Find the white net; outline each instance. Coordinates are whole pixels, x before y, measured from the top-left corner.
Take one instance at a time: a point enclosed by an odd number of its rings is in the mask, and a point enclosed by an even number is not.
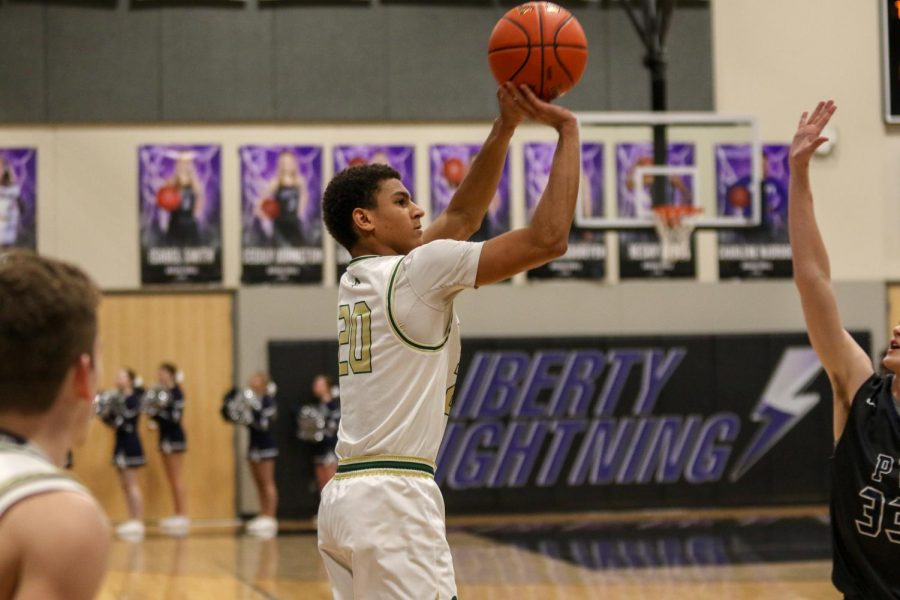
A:
[[[662,206],[654,209],[654,222],[656,231],[660,241],[661,251],[661,261],[667,265],[682,261],[689,261],[692,255],[691,248],[691,236],[695,228],[697,215],[701,212],[694,207],[684,206]]]

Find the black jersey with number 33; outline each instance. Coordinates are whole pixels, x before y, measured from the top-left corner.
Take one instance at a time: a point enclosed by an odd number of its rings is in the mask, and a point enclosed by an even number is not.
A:
[[[844,431],[835,449],[832,464],[831,524],[833,535],[833,568],[832,579],[835,586],[849,598],[882,599],[900,599],[900,417],[895,409],[891,391],[892,376],[884,377],[873,375],[861,387],[853,399]]]

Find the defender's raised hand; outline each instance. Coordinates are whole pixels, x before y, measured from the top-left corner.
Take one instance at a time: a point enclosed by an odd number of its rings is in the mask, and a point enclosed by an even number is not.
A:
[[[791,167],[803,167],[808,165],[811,158],[816,149],[829,139],[821,135],[824,128],[837,108],[832,100],[819,102],[816,108],[810,116],[806,111],[802,115],[790,149],[790,159]]]

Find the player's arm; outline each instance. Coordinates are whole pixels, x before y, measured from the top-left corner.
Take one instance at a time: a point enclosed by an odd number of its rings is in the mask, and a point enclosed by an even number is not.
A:
[[[105,573],[110,544],[110,534],[108,520],[93,500],[77,492],[49,492],[29,498],[11,508],[4,516],[3,531],[5,538],[21,550],[20,575],[15,600],[87,600],[95,597]]]
[[[483,285],[506,279],[518,273],[544,264],[565,254],[577,199],[581,170],[579,132],[576,119],[568,110],[539,100],[526,86],[522,88],[519,101],[531,118],[555,128],[559,135],[547,185],[529,223],[526,227],[509,232],[486,241],[481,252],[475,285]]]
[[[803,114],[790,149],[789,230],[793,260],[794,280],[799,293],[810,340],[832,383],[835,402],[835,438],[840,437],[853,394],[874,371],[869,357],[843,327],[831,281],[829,258],[815,218],[809,171],[810,160],[816,148],[828,140],[820,134],[836,109],[832,101],[819,103],[812,115]]]
[[[510,140],[517,126],[524,118],[526,114],[515,98],[517,91],[513,83],[506,83],[498,89],[497,96],[501,114],[495,121],[491,131],[481,149],[473,160],[466,175],[453,196],[447,208],[425,231],[423,235],[424,243],[439,239],[467,240],[478,230],[496,192],[502,175]]]

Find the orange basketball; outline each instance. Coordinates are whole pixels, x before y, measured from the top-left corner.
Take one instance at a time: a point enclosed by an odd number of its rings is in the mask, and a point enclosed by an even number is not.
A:
[[[495,78],[501,84],[507,81],[529,85],[540,98],[550,101],[569,91],[580,79],[584,71],[588,57],[586,36],[577,19],[567,10],[553,3],[541,1],[525,3],[508,11],[496,24],[489,40],[488,55],[490,67]]]
[[[727,195],[729,204],[734,207],[739,209],[743,209],[749,206],[751,202],[751,195],[749,190],[746,186],[738,185],[729,189]]]
[[[180,191],[176,186],[167,185],[160,188],[157,192],[157,205],[162,209],[171,212],[177,210],[181,204]]]
[[[262,213],[268,218],[272,220],[277,219],[280,215],[281,210],[277,201],[272,198],[267,198],[262,201],[260,208]]]
[[[465,176],[466,166],[460,158],[452,157],[444,161],[443,166],[443,174],[448,183],[453,186],[457,186],[461,183]]]

